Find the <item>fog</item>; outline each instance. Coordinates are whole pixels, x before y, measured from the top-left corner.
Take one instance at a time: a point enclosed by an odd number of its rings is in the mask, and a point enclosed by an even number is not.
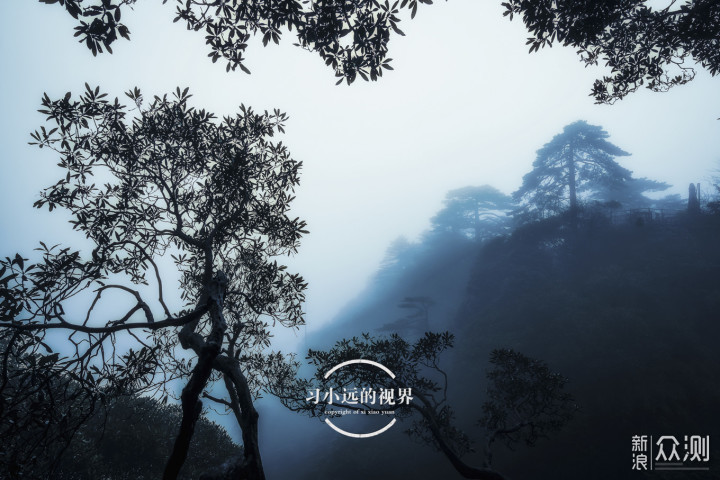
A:
[[[0,8],[3,57],[2,96],[2,205],[13,207],[2,209],[2,244],[10,252],[49,235],[65,238],[69,231],[61,216],[31,209],[40,189],[55,179],[52,154],[25,145],[31,132],[44,122],[37,110],[43,91],[52,96],[82,90],[85,81],[116,97],[136,85],[148,95],[169,93],[177,86],[190,87],[194,105],[222,115],[235,112],[241,102],[258,110],[279,108],[291,116],[283,140],[304,166],[293,212],[308,222],[310,233],[290,265],[310,282],[306,311],[309,331],[324,324],[365,284],[391,241],[402,234],[413,239],[428,227],[428,219],[438,210],[447,189],[490,183],[508,194],[516,189],[535,157],[534,152],[569,123],[580,118],[605,127],[612,142],[633,154],[622,163],[639,177],[646,176],[673,184],[675,192],[685,193],[689,182],[704,181],[719,161],[720,96],[717,81],[701,70],[696,81],[663,94],[641,91],[612,106],[594,104],[588,94],[593,81],[604,73],[602,68],[584,68],[572,50],[555,47],[528,55],[523,24],[504,20],[500,3],[455,0],[421,8],[416,18],[402,22],[406,36],[393,39],[390,50],[394,68],[377,82],[335,86],[335,77],[317,56],[294,47],[290,36],[265,48],[255,39],[246,50],[251,76],[238,71],[226,74],[224,63],[210,63],[201,33],[187,32],[180,23],[172,24],[173,8],[158,1],[138,3],[123,19],[131,28],[131,41],[116,41],[113,54],[94,57],[72,37],[73,20],[58,7],[31,2],[4,2]]]
[[[81,246],[84,240],[71,229],[62,213],[31,208],[40,190],[58,179],[57,158],[50,152],[28,146],[29,134],[45,122],[37,111],[43,91],[51,97],[83,91],[85,82],[125,101],[124,92],[137,85],[147,96],[172,92],[176,86],[191,88],[193,106],[214,112],[219,117],[236,112],[241,103],[259,110],[278,108],[291,116],[281,140],[304,165],[292,212],[309,223],[299,254],[284,261],[310,283],[305,307],[307,327],[295,332],[275,331],[281,349],[302,351],[367,286],[392,241],[401,235],[417,241],[430,226],[430,219],[441,207],[446,191],[466,186],[491,184],[508,195],[517,189],[536,156],[535,152],[570,123],[582,119],[609,132],[611,142],[633,155],[618,160],[637,177],[647,177],[673,185],[666,193],[686,195],[689,182],[702,183],[701,191],[710,191],[708,179],[720,163],[720,83],[701,69],[692,83],[661,94],[642,90],[613,105],[595,105],[589,94],[593,81],[606,73],[603,67],[585,68],[571,49],[556,47],[528,54],[523,23],[503,18],[500,2],[453,0],[420,7],[416,18],[400,23],[406,36],[393,38],[389,47],[394,67],[377,82],[335,86],[333,73],[317,55],[294,47],[292,33],[266,48],[255,38],[246,49],[247,64],[252,73],[226,72],[224,62],[211,63],[202,33],[187,31],[181,22],[172,23],[174,5],[162,5],[160,0],[139,2],[122,16],[131,31],[131,42],[121,39],[113,44],[114,54],[95,57],[72,37],[74,22],[59,6],[18,0],[0,3],[0,46],[2,53],[0,141],[0,256],[29,251],[39,240]],[[284,416],[280,422],[307,422]]]

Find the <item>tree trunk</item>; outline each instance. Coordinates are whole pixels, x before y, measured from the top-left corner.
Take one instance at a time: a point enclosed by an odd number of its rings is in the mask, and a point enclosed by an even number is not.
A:
[[[182,419],[180,429],[175,441],[172,453],[167,463],[163,476],[163,480],[176,480],[182,467],[185,462],[196,423],[202,411],[202,402],[199,398],[207,383],[211,373],[213,361],[220,351],[220,346],[216,344],[209,344],[203,350],[199,357],[188,384],[184,387],[181,395],[182,407]]]
[[[503,476],[492,470],[470,466],[461,460],[450,448],[444,440],[441,433],[433,421],[428,422],[432,433],[438,444],[441,450],[449,460],[455,469],[462,477],[467,479],[490,480],[506,480]],[[427,415],[424,416],[428,419]]]
[[[207,384],[222,346],[225,331],[227,327],[223,314],[224,297],[227,280],[223,272],[218,272],[217,276],[206,284],[206,293],[209,306],[209,315],[212,327],[206,341],[197,340],[202,346],[195,350],[198,355],[198,361],[187,384],[183,389],[181,396],[182,412],[183,416],[181,422],[180,430],[176,438],[171,455],[167,463],[163,476],[163,480],[176,480],[179,473],[186,459],[195,426],[202,410],[202,402],[199,398]],[[189,348],[192,335],[200,336],[194,332],[199,320],[184,325],[179,335],[181,344],[184,348]]]
[[[224,356],[216,358],[216,368],[222,372],[229,380],[226,384],[233,404],[238,406],[239,414],[238,420],[242,433],[244,459],[239,470],[241,474],[237,479],[248,480],[266,480],[259,450],[258,433],[258,425],[259,415],[254,407],[252,399],[252,393],[245,377],[235,359]]]
[[[696,214],[700,212],[699,193],[698,189],[696,187],[693,183],[689,183],[688,206],[688,213],[692,214]]]
[[[467,479],[488,480],[507,480],[502,475],[490,469],[474,467],[466,463],[450,448],[440,430],[435,413],[434,409],[427,398],[418,392],[413,392],[418,399],[424,404],[423,408],[412,403],[409,405],[418,411],[424,417],[437,444],[441,451],[448,459],[456,470],[462,477]]]
[[[567,160],[568,172],[569,199],[570,201],[570,212],[573,219],[576,218],[577,214],[578,206],[576,188],[576,173],[574,153],[574,149],[570,147]]]

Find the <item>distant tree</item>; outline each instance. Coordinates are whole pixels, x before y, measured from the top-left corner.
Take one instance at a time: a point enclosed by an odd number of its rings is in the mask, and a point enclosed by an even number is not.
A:
[[[577,215],[580,194],[602,188],[608,190],[622,189],[624,183],[631,181],[631,172],[615,162],[614,157],[630,155],[628,153],[605,140],[609,135],[599,126],[589,125],[584,120],[565,126],[563,133],[557,135],[537,152],[537,157],[533,164],[533,170],[524,176],[522,185],[513,195],[516,200],[521,203],[521,210],[523,214],[542,218],[568,210],[573,217]]]
[[[377,277],[380,280],[393,280],[408,267],[414,263],[418,245],[411,242],[404,236],[400,236],[394,240],[387,249],[378,270]]]
[[[268,321],[295,328],[303,324],[302,305],[306,284],[300,276],[289,273],[271,257],[295,252],[306,224],[287,215],[302,165],[291,158],[284,144],[269,141],[276,131],[282,132],[286,115],[279,112],[258,114],[241,106],[241,112],[218,121],[211,113],[189,106],[189,92],[178,89],[172,97],[156,97],[146,106],[138,89],[127,93],[136,106],[133,113],[118,101],[86,85],[87,91],[76,100],[70,93],[55,101],[44,95],[41,110],[52,126],[32,133],[34,144],[57,152],[63,173],[58,182],[43,191],[35,207],[64,208],[71,213],[73,228],[83,233],[95,247],[89,255],[40,242],[40,258],[35,264],[20,255],[0,261],[0,334],[9,342],[1,360],[4,380],[11,362],[33,362],[49,371],[54,381],[74,380],[76,387],[97,397],[136,393],[164,396],[172,392],[171,382],[183,380],[181,424],[162,478],[175,480],[184,462],[202,407],[201,397],[216,380],[226,387],[225,397],[206,397],[233,412],[242,431],[243,455],[241,469],[249,479],[264,479],[258,443],[258,415],[252,403],[255,396],[291,378],[292,364],[281,354],[269,353],[270,336]],[[170,255],[174,261],[184,310],[172,311],[165,299],[167,280],[157,259]],[[64,354],[51,353],[45,338],[53,331],[66,332]],[[33,393],[30,369],[12,391],[12,399]],[[85,313],[78,318],[78,308],[86,301]],[[32,417],[32,408],[20,413]]]
[[[720,214],[720,175],[715,175],[711,181],[712,188],[714,191],[709,197],[706,206],[709,212],[715,215]]]
[[[623,182],[613,182],[600,184],[592,193],[592,199],[602,202],[617,202],[621,208],[628,209],[647,208],[657,203],[657,201],[645,196],[645,192],[659,192],[671,188],[669,184],[644,178],[630,178]]]
[[[406,338],[416,338],[420,336],[425,332],[429,330],[429,315],[430,309],[435,303],[432,299],[426,296],[419,296],[415,297],[406,297],[397,305],[408,312],[405,316],[391,322],[387,323],[378,329],[378,331],[385,332],[394,332],[399,334]]]
[[[609,75],[595,81],[591,94],[598,103],[612,103],[635,91],[643,85],[654,91],[665,91],[676,85],[687,83],[695,77],[695,69],[687,64],[692,60],[715,76],[720,72],[720,3],[715,0],[693,0],[664,2],[664,8],[651,7],[648,0],[506,0],[504,14],[512,19],[515,15],[520,16],[531,35],[527,42],[531,52],[556,43],[571,47],[577,51],[581,61],[587,65],[596,65],[601,61],[612,70]]]
[[[567,422],[577,408],[571,396],[563,391],[567,380],[551,371],[543,362],[531,359],[511,350],[494,350],[491,355],[491,362],[497,367],[488,373],[488,398],[483,407],[483,418],[478,422],[486,428],[487,434],[485,445],[488,450],[484,467],[476,467],[468,464],[460,458],[471,450],[472,443],[469,437],[454,425],[454,411],[447,399],[448,375],[440,366],[440,358],[443,352],[454,346],[453,334],[427,332],[413,343],[395,334],[387,338],[374,338],[368,335],[340,341],[329,351],[309,351],[308,358],[316,370],[315,378],[306,384],[325,391],[329,388],[349,388],[360,385],[411,389],[413,400],[405,406],[395,404],[391,408],[399,419],[413,422],[406,433],[436,448],[445,455],[459,474],[469,479],[502,480],[503,476],[491,468],[491,456],[489,450],[495,440],[505,440],[509,445],[521,440],[531,445],[539,438],[559,428]],[[369,359],[380,363],[392,371],[396,378],[389,380],[385,373],[374,368],[340,369],[327,380],[324,373],[343,362],[358,358]],[[304,395],[291,406],[295,409],[316,416],[322,416],[330,404],[308,402]],[[368,408],[383,410],[376,405],[368,403],[349,408]]]
[[[315,0],[311,2],[301,2],[297,0],[280,0],[274,3],[237,0],[176,0],[169,2],[176,5],[176,21],[183,21],[189,30],[204,31],[206,44],[210,47],[209,57],[214,62],[221,58],[227,61],[227,70],[240,69],[248,73],[244,54],[251,36],[261,35],[264,46],[271,42],[278,43],[285,29],[296,32],[298,47],[318,53],[326,64],[334,69],[339,83],[344,80],[351,83],[359,76],[365,80],[377,80],[385,70],[393,70],[387,57],[388,45],[392,33],[405,35],[399,28],[400,10],[408,10],[414,18],[419,4],[431,4],[433,0],[404,0],[392,3],[375,0],[358,0],[351,2],[339,2],[335,0]],[[46,4],[60,3],[78,23],[75,35],[96,55],[106,50],[112,53],[111,46],[120,36],[129,40],[130,29],[121,22],[122,11],[136,3],[136,0],[39,0]]]
[[[446,195],[443,209],[431,219],[434,231],[458,233],[478,240],[482,240],[505,232],[509,219],[507,215],[515,205],[511,197],[488,185],[478,186],[470,186],[449,191]]]
[[[653,202],[653,207],[662,210],[666,210],[670,212],[678,212],[683,210],[686,206],[685,199],[678,194],[669,194]]]

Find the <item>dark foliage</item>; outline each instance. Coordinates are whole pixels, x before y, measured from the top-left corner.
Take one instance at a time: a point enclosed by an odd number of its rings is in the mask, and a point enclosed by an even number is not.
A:
[[[677,215],[671,218],[615,224],[581,221],[572,229],[559,217],[520,227],[511,237],[486,245],[479,255],[455,329],[461,340],[456,349],[463,354],[449,373],[466,383],[472,378],[464,372],[502,342],[547,360],[573,379],[572,390],[582,408],[554,447],[537,445],[538,453],[528,450],[519,456],[499,450],[495,463],[509,466],[509,474],[520,477],[571,476],[582,470],[584,478],[605,479],[611,470],[616,478],[633,478],[621,439],[641,432],[684,435],[691,430],[712,436],[720,433],[716,405],[719,400],[716,339],[720,329],[716,316],[720,303],[720,285],[716,268],[720,263],[717,246],[720,224],[712,215]],[[473,406],[458,403],[458,412]],[[711,456],[720,452],[713,446]]]
[[[448,374],[440,365],[440,356],[454,345],[454,336],[448,332],[440,333],[427,332],[413,343],[394,334],[387,338],[374,338],[367,335],[337,342],[333,348],[326,351],[310,350],[307,357],[316,369],[315,378],[307,383],[326,392],[330,387],[341,388],[362,385],[384,385],[410,390],[413,400],[404,406],[398,405],[392,407],[397,418],[413,422],[406,433],[441,452],[463,478],[501,480],[505,477],[491,469],[491,445],[498,438],[512,444],[520,438],[532,445],[537,438],[558,429],[571,418],[575,406],[571,396],[563,391],[567,379],[550,371],[546,364],[510,350],[493,350],[490,359],[496,368],[488,373],[488,398],[483,407],[483,416],[479,421],[486,429],[484,468],[473,467],[460,458],[472,450],[472,440],[456,425],[454,409],[448,401]],[[390,381],[384,372],[374,368],[340,369],[328,380],[324,374],[335,366],[353,359],[368,359],[379,363],[390,369],[395,376]],[[316,404],[299,398],[296,409],[314,416],[322,416],[330,406],[323,402]],[[360,408],[377,408],[370,404],[363,404]]]
[[[571,395],[563,391],[568,379],[559,374],[552,372],[546,363],[529,357],[509,349],[496,349],[490,353],[490,362],[495,367],[486,374],[490,383],[487,394],[487,399],[483,406],[483,416],[479,422],[487,431],[486,465],[491,465],[491,444],[498,439],[510,446],[519,441],[531,446],[540,438],[560,429],[570,419],[577,408]]]
[[[666,2],[665,8],[651,8],[646,0],[509,0],[503,3],[506,17],[520,16],[531,35],[527,42],[531,52],[556,43],[576,49],[581,61],[587,65],[597,65],[600,61],[611,69],[610,74],[595,81],[591,94],[598,103],[612,103],[635,91],[643,85],[654,91],[665,91],[676,85],[684,84],[692,80],[696,73],[690,62],[694,61],[713,75],[720,73],[720,4],[715,0],[691,0]]]
[[[72,225],[95,245],[90,255],[41,242],[37,264],[19,255],[0,261],[1,311],[0,332],[10,344],[3,357],[3,372],[9,364],[35,361],[47,369],[47,377],[71,379],[94,399],[130,393],[171,394],[170,382],[179,378],[187,383],[181,394],[183,417],[164,478],[176,478],[184,461],[202,408],[201,395],[234,412],[243,434],[244,457],[241,464],[250,478],[264,477],[257,442],[257,413],[253,406],[253,398],[292,377],[293,363],[282,355],[267,352],[270,345],[269,321],[296,328],[303,323],[301,306],[306,285],[299,275],[289,273],[271,257],[295,252],[306,224],[287,216],[301,165],[292,159],[284,145],[269,140],[277,131],[282,132],[286,116],[278,111],[258,114],[241,106],[241,113],[218,122],[212,114],[189,106],[189,92],[178,89],[172,97],[155,97],[146,107],[139,89],[127,93],[136,106],[135,112],[90,86],[77,100],[69,93],[56,101],[44,96],[42,109],[52,126],[32,133],[35,145],[53,150],[58,156],[63,178],[43,191],[35,206],[69,210]],[[165,300],[163,275],[157,259],[167,255],[174,259],[184,308],[173,313]],[[65,347],[72,353],[41,355],[49,331],[66,331]],[[207,386],[221,380],[227,389],[225,398],[207,397]],[[111,314],[101,308],[112,294],[128,297],[129,303],[115,302]],[[33,394],[33,382],[19,383],[11,398]],[[68,306],[70,302],[86,302],[85,313],[79,319]],[[35,370],[20,369],[31,377]],[[33,415],[30,407],[21,414]]]
[[[130,396],[113,399],[107,409],[101,409],[84,424],[63,456],[55,476],[60,480],[92,480],[103,478],[135,480],[161,478],[182,414],[179,405],[163,404],[151,398]],[[184,479],[197,479],[204,473],[228,460],[242,455],[242,449],[233,443],[225,431],[216,424],[201,416],[196,425],[187,461],[179,478]]]
[[[44,354],[35,349],[34,338],[3,333],[0,337],[0,351],[2,355],[2,382],[0,386],[0,438],[3,446],[0,450],[0,470],[13,479],[38,478],[56,470],[60,456],[68,446],[84,423],[93,415],[96,406],[94,392],[75,379],[74,375],[63,370],[58,354],[40,339]]]
[[[531,35],[527,42],[531,52],[556,43],[576,49],[583,63],[595,66],[601,61],[611,69],[611,73],[596,81],[591,93],[598,103],[611,103],[635,91],[644,84],[653,91],[665,91],[673,86],[691,81],[697,72],[688,63],[693,60],[715,76],[720,70],[720,8],[715,0],[687,0],[677,5],[675,0],[663,9],[650,8],[645,0],[563,0],[509,0],[502,4],[508,17],[520,16]],[[391,34],[404,35],[398,26],[401,10],[408,10],[413,18],[420,3],[432,4],[432,0],[400,0],[393,3],[374,0],[361,0],[352,2],[283,0],[276,3],[208,0],[175,0],[176,12],[175,21],[183,21],[189,30],[203,31],[213,62],[221,58],[227,61],[227,70],[239,68],[247,72],[244,54],[251,36],[260,35],[264,44],[278,43],[285,30],[296,32],[298,46],[318,53],[326,63],[334,69],[339,80],[353,81],[358,77],[375,80],[387,69],[392,69],[387,53]],[[75,34],[95,55],[106,50],[120,37],[129,39],[130,31],[122,21],[122,12],[138,0],[39,0],[48,4],[60,4],[78,23]]]
[[[298,47],[318,53],[326,64],[334,69],[339,83],[345,80],[349,85],[359,76],[365,80],[377,80],[385,70],[393,70],[387,57],[388,44],[392,34],[404,35],[399,26],[401,10],[408,10],[414,18],[419,4],[431,4],[433,0],[403,0],[392,3],[370,0],[347,1],[323,0],[304,2],[297,0],[281,0],[277,2],[252,2],[240,0],[170,0],[176,7],[175,21],[183,21],[189,30],[203,31],[210,50],[209,56],[214,62],[221,58],[227,61],[227,70],[240,69],[249,73],[244,63],[244,52],[252,35],[261,35],[264,46],[271,42],[278,43],[285,30],[296,32]],[[137,0],[39,0],[44,3],[60,3],[78,23],[75,35],[96,55],[105,49],[112,53],[111,46],[119,37],[129,39],[129,28],[121,22],[121,11],[135,4]]]

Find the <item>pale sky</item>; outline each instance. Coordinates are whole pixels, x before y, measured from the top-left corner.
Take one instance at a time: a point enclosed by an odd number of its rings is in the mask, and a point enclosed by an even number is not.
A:
[[[686,195],[688,182],[705,182],[720,163],[720,80],[700,71],[695,81],[664,94],[641,91],[612,106],[596,106],[588,95],[594,79],[603,74],[603,68],[584,68],[572,49],[557,47],[529,55],[524,41],[528,35],[521,22],[504,19],[499,1],[453,0],[420,7],[415,20],[404,19],[401,26],[407,36],[392,39],[390,49],[394,69],[376,83],[355,82],[352,86],[335,86],[335,76],[318,55],[293,47],[294,37],[286,34],[279,46],[264,47],[256,40],[246,49],[251,76],[238,71],[226,74],[224,62],[210,63],[202,32],[188,32],[181,23],[172,23],[174,1],[139,0],[134,11],[123,11],[123,20],[130,28],[132,41],[118,40],[113,46],[114,54],[95,57],[72,36],[74,21],[59,6],[24,0],[5,0],[0,3],[0,47],[2,51],[0,147],[0,256],[29,251],[40,241],[78,243],[64,215],[31,208],[40,190],[58,179],[57,156],[27,145],[29,133],[44,123],[37,111],[43,91],[55,98],[69,91],[80,94],[86,82],[126,101],[123,92],[137,85],[147,95],[170,93],[177,86],[190,87],[193,105],[221,115],[234,113],[241,102],[258,110],[278,108],[290,115],[283,141],[304,166],[293,213],[308,222],[310,232],[290,266],[310,282],[306,311],[309,331],[331,320],[338,310],[362,289],[392,240],[401,235],[415,239],[429,224],[446,191],[468,185],[490,184],[509,194],[517,188],[535,157],[535,151],[571,122],[580,119],[603,126],[610,134],[609,140],[633,155],[619,161],[636,174],[677,185],[672,191]]]

